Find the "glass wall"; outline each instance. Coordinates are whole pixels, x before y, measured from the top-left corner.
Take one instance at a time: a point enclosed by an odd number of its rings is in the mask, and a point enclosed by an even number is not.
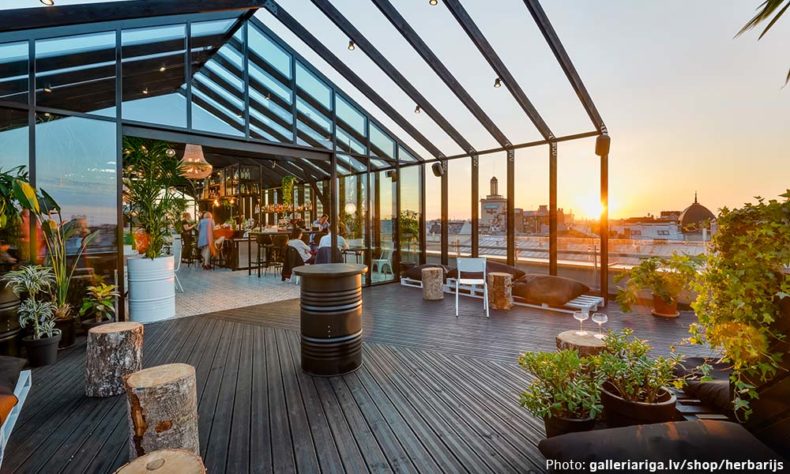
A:
[[[400,199],[399,221],[400,239],[400,264],[418,265],[420,261],[421,226],[422,214],[420,199],[422,188],[422,166],[400,167],[399,173]]]
[[[371,174],[371,193],[370,197],[371,215],[371,246],[372,256],[370,272],[372,282],[377,283],[396,280],[398,258],[396,250],[395,232],[396,198],[392,171],[380,171]]]
[[[83,238],[92,232],[98,231],[97,236],[91,240],[79,265],[72,288],[73,293],[81,298],[82,286],[94,283],[99,275],[109,282],[116,281],[117,223],[116,125],[112,122],[75,117],[66,117],[49,114],[38,114],[36,128],[36,185],[51,195],[61,207],[61,213],[64,221],[74,220],[79,223],[80,234],[66,243],[67,254],[75,257],[83,243]],[[43,260],[45,249],[41,244],[39,257]]]
[[[28,115],[26,111],[10,109],[0,107],[0,171],[15,173],[14,169],[20,166],[28,166],[29,138]],[[14,263],[28,260],[30,253],[29,226],[19,223],[15,225],[8,223],[4,228],[0,229],[0,273],[10,270]],[[6,331],[6,327],[0,326],[0,332]],[[16,322],[11,322],[12,327],[16,327]]]
[[[426,245],[426,263],[435,264],[441,264],[441,184],[442,178],[435,175],[431,166],[426,166],[424,186],[425,198],[425,222],[424,237]]]

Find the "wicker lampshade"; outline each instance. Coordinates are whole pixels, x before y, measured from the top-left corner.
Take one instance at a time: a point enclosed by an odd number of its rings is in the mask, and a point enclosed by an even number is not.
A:
[[[181,161],[182,167],[182,176],[191,180],[199,180],[207,178],[212,172],[213,168],[211,164],[207,162],[204,156],[202,147],[199,145],[186,144],[183,157]]]

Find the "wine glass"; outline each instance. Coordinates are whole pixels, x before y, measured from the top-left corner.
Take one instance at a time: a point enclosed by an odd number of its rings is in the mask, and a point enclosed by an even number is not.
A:
[[[589,317],[589,313],[587,312],[574,312],[573,315],[574,319],[578,320],[580,323],[580,330],[576,331],[576,335],[582,336],[586,336],[588,334],[587,332],[583,330],[583,321],[588,319]]]
[[[599,328],[598,334],[595,334],[594,337],[601,339],[605,338],[605,336],[602,332],[602,325],[608,321],[608,317],[606,313],[601,313],[595,312],[592,317],[592,321],[598,324]]]

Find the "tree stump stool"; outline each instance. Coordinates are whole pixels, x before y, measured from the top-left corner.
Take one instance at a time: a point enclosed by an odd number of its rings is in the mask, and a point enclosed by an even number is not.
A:
[[[563,332],[556,336],[556,345],[558,350],[569,349],[573,349],[577,350],[580,356],[584,356],[595,355],[603,351],[605,344],[602,339],[596,338],[593,333],[587,331],[585,335],[578,335],[576,329]]]
[[[200,457],[189,451],[180,449],[164,449],[149,453],[134,460],[126,464],[117,470],[114,474],[148,474],[153,473],[168,474],[172,473],[183,474],[205,474],[207,471]]]
[[[444,270],[441,268],[423,268],[421,272],[423,295],[423,300],[442,300],[444,297],[444,290],[443,285],[444,281]]]
[[[199,442],[195,368],[186,364],[169,364],[150,368],[131,374],[125,378],[128,406],[130,460],[161,449],[185,449],[199,456]]]
[[[124,377],[141,369],[144,329],[142,324],[135,322],[119,322],[96,326],[89,330],[87,340],[85,371],[85,394],[89,397],[109,397],[124,393]]]
[[[512,277],[510,273],[494,272],[487,273],[488,292],[489,304],[490,308],[500,310],[507,310],[511,309],[513,305],[512,286]]]

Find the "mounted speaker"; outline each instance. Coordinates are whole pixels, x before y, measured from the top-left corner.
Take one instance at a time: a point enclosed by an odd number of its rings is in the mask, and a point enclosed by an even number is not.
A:
[[[595,150],[595,154],[599,156],[605,156],[609,154],[611,140],[608,134],[602,134],[597,137],[596,142]]]
[[[441,162],[436,162],[432,164],[432,169],[433,173],[436,177],[440,177],[444,175],[444,169]]]
[[[385,175],[393,181],[397,181],[398,177],[397,171],[395,170],[390,170],[386,171]]]

